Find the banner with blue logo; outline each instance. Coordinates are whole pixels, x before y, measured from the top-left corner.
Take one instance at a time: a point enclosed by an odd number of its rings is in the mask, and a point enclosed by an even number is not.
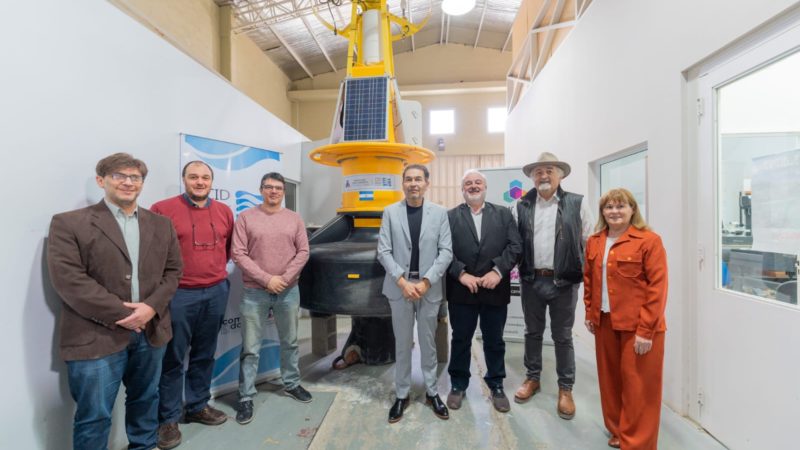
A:
[[[509,208],[515,208],[518,200],[534,187],[531,179],[527,178],[519,167],[510,168],[480,169],[481,173],[486,177],[487,187],[486,201]],[[506,325],[504,329],[504,338],[509,341],[520,342],[524,341],[525,325],[521,302],[521,289],[518,269],[515,267],[511,273],[511,302],[508,306],[508,313]],[[545,335],[545,343],[551,343],[548,323]]]
[[[281,153],[274,151],[185,134],[180,135],[180,167],[191,161],[200,160],[212,167],[214,171],[213,188],[210,195],[212,199],[223,202],[231,208],[236,219],[243,210],[257,206],[264,201],[259,192],[260,177],[269,172],[282,172]],[[212,377],[212,392],[216,394],[235,390],[238,386],[239,358],[241,347],[241,323],[239,305],[242,295],[242,284],[241,271],[230,261],[228,267],[229,279],[231,283],[230,295],[225,316],[218,340],[215,365]],[[271,320],[265,325],[260,356],[258,381],[279,376],[279,345],[278,334],[274,324]]]

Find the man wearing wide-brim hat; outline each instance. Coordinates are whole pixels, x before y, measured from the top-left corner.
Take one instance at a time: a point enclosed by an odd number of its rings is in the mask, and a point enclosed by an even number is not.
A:
[[[540,390],[543,334],[546,326],[546,314],[549,309],[552,338],[554,342],[559,391],[557,410],[560,417],[568,420],[574,418],[575,406],[571,393],[575,378],[575,361],[572,337],[578,287],[581,282],[585,243],[592,230],[593,220],[587,203],[581,195],[564,191],[560,186],[560,181],[571,173],[570,165],[548,152],[542,152],[537,161],[523,167],[524,174],[532,179],[535,187],[519,200],[513,210],[523,242],[523,254],[519,265],[522,291],[522,307],[526,327],[524,364],[526,368],[526,379],[515,395],[516,403],[525,403]]]

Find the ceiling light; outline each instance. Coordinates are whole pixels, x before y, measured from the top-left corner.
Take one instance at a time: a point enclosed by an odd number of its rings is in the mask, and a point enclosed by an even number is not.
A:
[[[463,15],[469,12],[474,8],[476,4],[476,0],[443,0],[441,5],[443,12],[451,16],[456,16]]]

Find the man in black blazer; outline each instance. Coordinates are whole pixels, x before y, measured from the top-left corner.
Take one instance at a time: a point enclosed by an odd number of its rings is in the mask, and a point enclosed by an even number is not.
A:
[[[510,210],[485,201],[486,191],[486,178],[478,170],[470,169],[463,176],[461,186],[465,202],[447,212],[452,234],[453,260],[448,270],[446,288],[452,333],[450,359],[448,372],[451,379],[451,388],[446,405],[453,410],[460,408],[470,377],[471,343],[479,318],[487,370],[484,380],[490,389],[493,406],[500,412],[510,411],[510,404],[503,390],[505,345],[503,335],[510,295],[510,273],[522,252],[521,238]]]

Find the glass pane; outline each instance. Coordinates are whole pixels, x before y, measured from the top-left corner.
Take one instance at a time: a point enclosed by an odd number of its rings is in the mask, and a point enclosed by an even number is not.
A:
[[[507,111],[505,107],[490,107],[487,112],[488,132],[491,133],[500,133],[505,132],[505,127],[507,115]]]
[[[624,188],[628,190],[632,193],[638,204],[643,217],[647,220],[646,187],[646,168],[647,152],[644,150],[600,165],[600,187],[601,195],[614,188]]]
[[[454,110],[432,110],[430,113],[430,134],[435,135],[450,134],[454,133]]]
[[[721,267],[720,283],[722,288],[746,293],[770,300],[797,305],[797,255],[800,251],[800,107],[800,90],[797,85],[800,74],[800,53],[794,53],[718,89],[718,210],[720,223]]]
[[[297,212],[297,184],[293,182],[287,180],[285,183],[284,207],[288,209]]]

